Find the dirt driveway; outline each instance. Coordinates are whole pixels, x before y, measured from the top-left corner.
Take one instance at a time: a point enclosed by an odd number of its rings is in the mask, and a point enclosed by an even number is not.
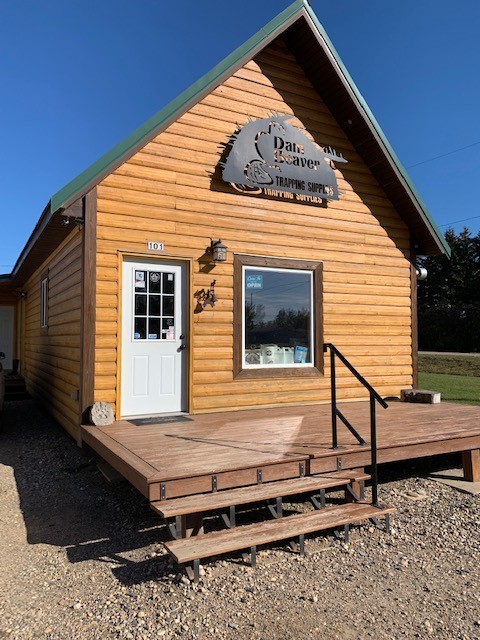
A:
[[[349,546],[333,538],[307,539],[305,558],[281,546],[260,552],[256,571],[244,565],[239,556],[207,565],[200,585],[193,587],[183,575],[177,574],[162,551],[161,541],[166,539],[165,529],[141,496],[127,484],[108,485],[94,463],[32,400],[6,403],[4,426],[0,439],[0,638],[77,640],[184,638],[188,639],[335,639],[343,640],[411,638],[480,639],[480,499],[436,484],[422,476],[434,465],[429,460],[416,467],[398,465],[381,468],[381,499],[397,507],[390,537],[368,525],[353,529]],[[435,465],[449,465],[451,460],[436,460]]]

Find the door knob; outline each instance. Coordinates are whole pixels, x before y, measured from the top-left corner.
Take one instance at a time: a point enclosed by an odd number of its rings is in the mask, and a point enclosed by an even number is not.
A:
[[[179,350],[181,351],[186,349],[187,347],[187,345],[186,344],[182,344],[179,346]]]

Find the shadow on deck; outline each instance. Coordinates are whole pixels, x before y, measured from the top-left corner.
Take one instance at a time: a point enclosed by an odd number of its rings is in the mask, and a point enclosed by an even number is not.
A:
[[[71,563],[95,560],[107,563],[119,582],[133,584],[160,577],[168,569],[164,556],[153,561],[148,557],[170,535],[150,508],[148,499],[141,497],[129,483],[108,485],[97,468],[90,450],[80,450],[66,433],[32,400],[5,403],[4,427],[0,435],[0,463],[7,466],[1,473],[14,475],[28,543],[53,545],[64,549]],[[124,421],[98,431],[112,447],[105,447],[106,454],[142,479],[144,495],[163,481],[193,481],[196,492],[206,480],[211,484],[211,472],[224,473],[224,478],[237,483],[238,471],[257,474],[258,464],[267,471],[294,468],[302,461],[336,461],[338,454],[328,449],[328,418],[323,429],[319,429],[319,417],[329,409],[324,406],[195,416],[191,422],[138,428]],[[395,426],[384,423],[387,412],[383,413],[379,426],[379,446],[386,457],[415,450],[423,456],[480,447],[480,408],[442,404],[438,408],[392,405]],[[380,470],[380,480],[420,475],[452,466],[452,459],[441,457],[422,461],[411,455]],[[345,433],[342,437],[342,457],[359,453],[359,446]],[[361,419],[364,403],[352,403],[345,407],[345,412],[357,411]],[[88,427],[85,433],[95,432],[96,427]],[[139,476],[139,470],[148,471],[148,475]]]
[[[104,427],[82,426],[82,436],[85,442],[151,500],[155,500],[211,491],[213,475],[217,490],[256,484],[260,472],[264,481],[298,477],[303,472],[307,475],[368,466],[370,462],[369,431],[369,402],[352,402],[341,405],[341,409],[366,441],[368,445],[360,445],[343,425],[339,427],[339,447],[332,450],[330,406],[326,405],[264,409],[196,415],[187,422],[174,422],[136,426],[126,420]],[[378,463],[412,460],[433,455],[480,449],[480,407],[445,403],[434,405],[422,405],[396,402],[377,413]]]

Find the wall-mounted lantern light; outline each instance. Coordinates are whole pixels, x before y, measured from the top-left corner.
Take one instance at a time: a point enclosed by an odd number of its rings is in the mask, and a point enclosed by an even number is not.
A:
[[[209,249],[213,257],[213,262],[222,262],[226,261],[227,255],[227,247],[223,244],[221,240],[213,240],[212,238]]]
[[[416,269],[417,279],[420,281],[424,281],[427,277],[428,273],[426,268],[422,267],[417,267]]]
[[[84,218],[80,217],[68,216],[64,216],[63,218],[62,216],[61,224],[62,226],[66,226],[70,225],[70,219],[73,218],[73,220],[79,227],[85,223]]]

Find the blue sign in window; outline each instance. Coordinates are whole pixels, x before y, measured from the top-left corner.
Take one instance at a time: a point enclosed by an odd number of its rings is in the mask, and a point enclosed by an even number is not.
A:
[[[263,275],[254,275],[252,274],[248,275],[247,273],[246,278],[246,289],[263,289]]]

